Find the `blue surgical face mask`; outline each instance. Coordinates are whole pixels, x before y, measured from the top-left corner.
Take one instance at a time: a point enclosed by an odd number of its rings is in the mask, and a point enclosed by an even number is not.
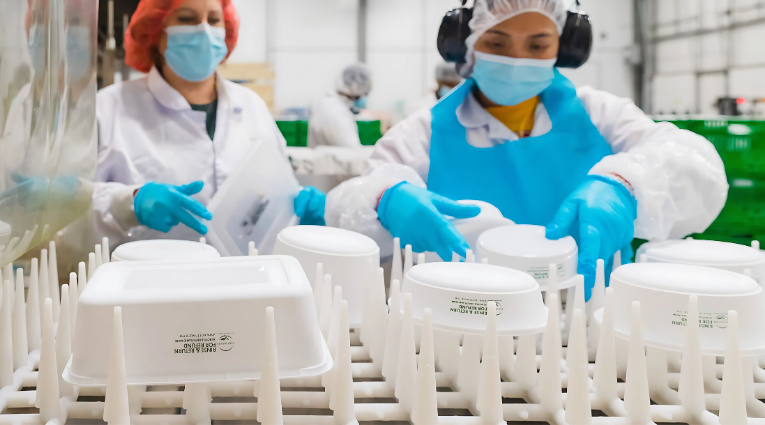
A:
[[[43,25],[39,25],[35,24],[30,27],[28,48],[31,59],[31,64],[33,69],[38,76],[45,72],[46,58],[46,27]]]
[[[91,68],[91,33],[90,28],[79,26],[70,26],[67,30],[67,44],[66,48],[67,56],[67,67],[72,79],[78,80],[93,72]]]
[[[557,59],[544,60],[530,59],[521,59],[475,52],[475,64],[473,69],[472,76],[481,91],[492,101],[500,105],[510,106],[515,105],[539,95],[543,91],[551,84],[554,78],[554,66]]]
[[[172,26],[165,29],[168,36],[167,49],[164,53],[167,64],[176,74],[187,81],[196,82],[203,81],[213,75],[219,65],[225,58],[228,53],[228,49],[225,41],[226,29],[217,27],[212,27],[205,23],[195,26]]]
[[[365,109],[367,105],[367,99],[365,96],[361,96],[363,97],[360,97],[354,101],[354,108],[361,110],[361,109]]]

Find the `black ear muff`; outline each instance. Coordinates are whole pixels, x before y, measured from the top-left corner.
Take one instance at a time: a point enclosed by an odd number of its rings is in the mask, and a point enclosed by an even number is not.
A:
[[[591,53],[593,41],[593,33],[590,18],[586,13],[578,11],[573,12],[569,11],[564,29],[560,39],[560,44],[557,62],[555,66],[559,68],[579,68],[587,61]]]
[[[446,62],[465,63],[467,48],[465,42],[470,33],[469,23],[473,15],[473,9],[464,7],[450,10],[444,17],[442,21],[437,39],[437,46],[439,53]]]
[[[593,33],[590,18],[586,13],[578,11],[569,11],[564,29],[560,37],[560,44],[557,62],[555,66],[561,68],[579,68],[587,61],[591,53],[593,40]],[[440,55],[446,61],[463,65],[466,61],[467,47],[465,42],[471,32],[469,23],[473,15],[473,8],[462,7],[449,11],[444,17],[440,26],[437,41],[437,47]]]

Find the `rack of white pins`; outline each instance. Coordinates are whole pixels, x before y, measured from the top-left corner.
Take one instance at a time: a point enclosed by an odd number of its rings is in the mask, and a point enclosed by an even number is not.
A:
[[[319,317],[329,319],[327,336],[336,365],[322,378],[279,380],[272,307],[266,310],[263,377],[257,382],[222,382],[171,388],[126,386],[120,307],[115,308],[108,388],[77,388],[62,381],[60,371],[69,355],[72,323],[76,318],[76,297],[86,285],[84,262],[61,290],[59,323],[54,323],[54,301],[49,297],[40,304],[41,276],[34,260],[26,302],[22,296],[23,276],[17,272],[15,287],[5,278],[0,305],[0,419],[0,424],[61,424],[74,419],[102,419],[111,424],[143,423],[196,424],[224,420],[269,424],[351,424],[369,422],[392,422],[420,424],[489,424],[539,422],[575,425],[598,424],[705,423],[726,425],[765,424],[765,419],[746,417],[753,399],[765,398],[765,384],[756,379],[764,373],[757,363],[740,357],[737,312],[730,311],[725,363],[713,365],[716,377],[722,377],[719,394],[704,392],[704,373],[698,349],[698,312],[695,297],[690,297],[686,347],[680,373],[665,373],[668,388],[684,383],[678,405],[651,405],[650,373],[655,373],[656,359],[646,355],[641,328],[641,307],[636,301],[632,306],[632,330],[627,349],[626,382],[618,382],[617,343],[613,326],[613,290],[604,288],[602,261],[592,301],[604,304],[604,318],[597,338],[595,363],[588,362],[587,312],[593,309],[583,301],[583,288],[580,281],[574,303],[565,312],[572,315],[568,347],[561,347],[561,313],[557,290],[548,293],[549,316],[539,356],[534,335],[512,339],[497,336],[494,302],[487,303],[486,330],[483,338],[464,338],[460,355],[439,348],[455,336],[432,330],[430,311],[426,308],[418,342],[411,318],[410,295],[400,293],[399,279],[412,264],[411,247],[406,248],[404,265],[395,256],[388,309],[382,271],[369,286],[364,322],[360,331],[350,331],[347,324],[347,303],[338,287],[332,292],[330,276],[321,276],[321,265],[317,266],[316,294],[321,297]],[[458,381],[474,380],[475,392],[470,396],[456,389]],[[91,272],[98,266],[95,252],[90,254]],[[39,271],[48,271],[43,254]],[[159,409],[169,409],[172,414],[153,414]],[[663,362],[664,367],[674,368],[673,362]],[[109,258],[101,253],[99,260]]]

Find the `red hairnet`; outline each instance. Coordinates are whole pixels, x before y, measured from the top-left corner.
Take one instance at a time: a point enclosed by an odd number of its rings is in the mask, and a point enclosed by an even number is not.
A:
[[[158,52],[159,39],[162,32],[165,20],[170,13],[179,6],[183,0],[141,0],[136,11],[131,18],[128,29],[125,34],[126,64],[144,73],[149,72],[154,63],[155,56]],[[226,40],[229,56],[234,49],[238,40],[239,19],[238,14],[231,0],[219,0],[222,6],[226,31]]]

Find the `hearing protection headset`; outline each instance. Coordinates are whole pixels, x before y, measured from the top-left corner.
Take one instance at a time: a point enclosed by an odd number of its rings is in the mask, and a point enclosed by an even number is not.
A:
[[[561,68],[580,68],[588,59],[592,50],[593,36],[592,27],[589,15],[579,10],[579,1],[576,0],[577,11],[568,11],[566,22],[560,38],[560,43],[557,61],[555,66]],[[471,32],[469,23],[473,15],[473,8],[464,7],[468,0],[462,0],[462,7],[447,12],[442,21],[437,40],[438,51],[445,61],[460,64],[466,63],[467,46],[465,42]],[[494,1],[488,0],[490,4]]]

